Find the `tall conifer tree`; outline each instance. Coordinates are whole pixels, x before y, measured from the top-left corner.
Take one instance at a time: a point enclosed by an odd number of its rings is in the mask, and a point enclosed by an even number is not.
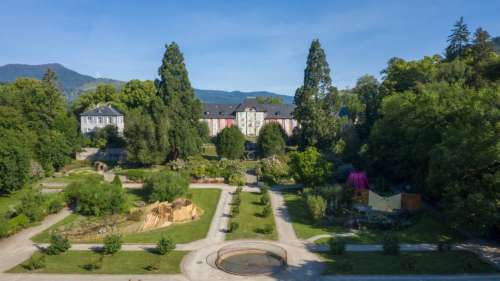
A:
[[[464,22],[463,17],[459,17],[461,18],[455,24],[452,30],[452,34],[448,36],[449,45],[446,49],[446,57],[447,61],[451,61],[458,57],[464,56],[469,45],[469,39],[470,33],[467,26]]]
[[[318,39],[312,41],[307,61],[307,65],[304,74],[304,85],[297,89],[294,100],[296,107],[293,114],[300,126],[299,137],[301,147],[312,146],[317,146],[322,149],[330,149],[335,139],[338,127],[337,122],[336,113],[338,109],[338,103],[337,99],[338,93],[336,88],[332,86],[332,81],[330,75],[330,68],[327,62],[325,53],[320,44]]]
[[[198,128],[202,111],[201,103],[195,96],[194,91],[190,83],[183,56],[177,44],[174,42],[166,46],[166,51],[163,58],[162,65],[159,69],[160,80],[157,82],[159,95],[167,107],[167,112],[170,120],[169,139],[171,159],[182,158],[199,153],[202,143]]]

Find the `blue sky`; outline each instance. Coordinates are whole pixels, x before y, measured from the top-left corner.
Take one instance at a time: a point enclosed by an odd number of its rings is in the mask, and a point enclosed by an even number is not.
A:
[[[354,85],[357,78],[364,74],[379,75],[389,59],[396,56],[406,59],[415,59],[442,52],[452,25],[462,15],[472,31],[480,25],[495,36],[500,36],[500,1],[341,1],[256,1],[129,1],[67,0],[63,1],[21,0],[3,0],[0,4],[0,65],[11,63],[35,64],[57,62],[84,74],[125,80],[134,79],[152,79],[156,77],[166,42],[175,41],[182,47],[193,87],[204,89],[237,90],[265,90],[292,95],[301,83],[309,45],[312,39],[318,38],[326,52],[334,84],[341,89]]]

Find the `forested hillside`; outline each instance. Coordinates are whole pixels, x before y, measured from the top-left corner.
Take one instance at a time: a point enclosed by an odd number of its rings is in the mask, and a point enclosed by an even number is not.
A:
[[[52,64],[33,65],[19,64],[8,64],[0,67],[0,83],[11,82],[20,77],[29,77],[38,79],[42,79],[44,73],[49,68],[55,72],[58,77],[58,83],[63,93],[70,102],[78,98],[78,96],[85,92],[91,91],[96,89],[98,85],[106,84],[110,84],[114,86],[117,91],[127,82],[105,78],[97,78],[87,75],[81,74],[73,70],[69,69],[58,63]],[[232,91],[210,90],[195,89],[196,96],[204,103],[219,103],[232,104],[241,103],[246,97],[251,96],[257,97],[262,96],[280,97],[284,103],[293,103],[293,96],[281,95],[265,91],[256,91],[250,92]]]

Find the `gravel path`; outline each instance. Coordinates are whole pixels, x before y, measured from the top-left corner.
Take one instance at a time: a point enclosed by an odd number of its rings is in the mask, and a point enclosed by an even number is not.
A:
[[[30,257],[36,249],[36,248],[30,238],[38,233],[43,231],[59,221],[70,215],[71,212],[67,209],[63,209],[62,211],[56,214],[47,216],[39,225],[25,229],[10,237],[0,240],[0,272],[7,270],[15,266]],[[0,279],[2,277],[0,273]]]
[[[280,191],[270,190],[270,194],[271,202],[275,216],[275,220],[279,241],[282,243],[298,246],[303,246],[303,243],[298,239],[291,223],[291,220],[286,207],[283,195]]]

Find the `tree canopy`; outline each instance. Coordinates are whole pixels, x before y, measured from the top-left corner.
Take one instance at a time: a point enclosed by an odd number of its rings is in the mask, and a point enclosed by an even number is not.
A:
[[[260,157],[267,157],[275,155],[280,155],[284,154],[285,150],[286,142],[286,134],[282,127],[277,123],[272,122],[266,124],[260,129],[259,134],[257,141],[258,150]]]
[[[227,127],[222,130],[216,137],[215,143],[217,152],[219,156],[230,159],[239,159],[243,157],[245,149],[245,137],[241,131],[236,125],[231,127]]]

